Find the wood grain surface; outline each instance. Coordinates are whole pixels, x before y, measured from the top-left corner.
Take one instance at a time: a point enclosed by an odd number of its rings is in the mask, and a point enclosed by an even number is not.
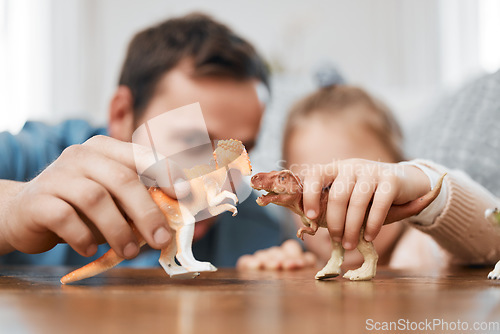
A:
[[[388,333],[384,330],[374,330],[377,322],[380,329],[384,322],[407,322],[407,326],[423,321],[468,322],[469,331],[439,327],[428,330],[397,330],[393,332],[418,333],[496,333],[500,330],[493,327],[480,331],[470,330],[474,322],[500,322],[500,282],[485,279],[490,268],[454,268],[441,271],[423,272],[396,271],[381,267],[373,281],[353,282],[338,278],[327,281],[314,281],[315,269],[292,272],[240,272],[233,269],[223,269],[213,273],[205,273],[195,279],[187,280],[171,279],[160,269],[141,269],[119,268],[111,270],[103,275],[85,280],[77,284],[61,286],[58,279],[72,268],[58,267],[0,267],[0,333],[185,333],[189,334],[259,333]]]

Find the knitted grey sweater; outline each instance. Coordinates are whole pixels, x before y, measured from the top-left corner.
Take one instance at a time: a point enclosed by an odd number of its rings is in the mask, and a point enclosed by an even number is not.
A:
[[[493,74],[486,75],[462,88],[458,93],[442,102],[436,111],[411,128],[406,139],[406,149],[411,157],[426,159],[433,161],[452,169],[459,169],[463,171],[498,197],[500,196],[500,70]]]

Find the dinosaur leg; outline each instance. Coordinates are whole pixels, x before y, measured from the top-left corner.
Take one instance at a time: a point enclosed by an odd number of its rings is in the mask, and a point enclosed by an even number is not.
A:
[[[188,270],[183,267],[178,265],[175,260],[175,256],[177,251],[177,244],[175,238],[166,248],[162,249],[161,254],[159,261],[160,264],[168,275],[172,278],[193,278],[199,275],[199,273],[194,273],[188,272]]]
[[[209,262],[201,262],[196,260],[192,252],[192,243],[194,232],[194,223],[190,224],[184,225],[178,229],[176,236],[177,245],[178,249],[176,257],[181,264],[187,271],[192,272],[196,272],[215,271],[218,269]]]
[[[336,277],[341,273],[340,267],[343,261],[344,255],[344,249],[340,242],[332,242],[333,249],[332,252],[331,257],[325,267],[316,274],[315,278],[319,280]]]
[[[232,216],[235,216],[237,213],[238,212],[236,207],[230,204],[225,203],[225,204],[218,205],[216,206],[212,206],[208,207],[208,210],[212,216],[216,216],[222,213],[227,211],[231,211],[233,213]]]
[[[358,251],[362,254],[364,258],[364,262],[361,267],[355,270],[350,270],[345,273],[343,277],[352,280],[369,280],[375,277],[378,258],[378,255],[374,247],[372,242],[369,242],[364,239],[364,229],[361,229],[359,242],[357,247]]]
[[[493,271],[490,272],[488,276],[488,279],[492,279],[496,280],[500,279],[500,261],[498,261],[495,266]]]
[[[306,233],[310,235],[315,235],[319,227],[317,223],[308,219],[302,216],[302,220],[305,226],[300,228],[297,232],[297,237],[303,240],[303,234]]]
[[[216,206],[226,199],[231,199],[235,206],[238,202],[238,198],[235,194],[226,190],[221,190],[220,186],[224,183],[226,176],[224,173],[221,178],[219,173],[213,177],[204,177],[203,182],[206,193],[206,197],[209,207]]]
[[[238,204],[238,199],[236,195],[234,193],[224,190],[217,194],[214,193],[216,192],[208,192],[208,202],[209,206],[215,206],[219,204],[223,201],[228,198],[232,200],[236,206],[237,202]]]

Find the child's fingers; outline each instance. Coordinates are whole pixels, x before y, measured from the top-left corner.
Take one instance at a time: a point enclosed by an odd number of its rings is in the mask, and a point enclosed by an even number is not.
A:
[[[304,212],[308,218],[313,219],[317,218],[319,211],[319,207],[320,199],[323,187],[331,183],[337,175],[338,169],[336,164],[329,164],[327,165],[318,165],[308,171],[308,174],[304,178],[303,183],[304,187],[303,192],[303,200]]]
[[[63,200],[52,196],[45,196],[38,204],[44,206],[48,210],[41,211],[40,214],[33,218],[37,224],[42,226],[58,236],[73,248],[77,252],[83,256],[92,256],[97,250],[97,243],[92,233],[88,227],[81,219],[73,207]]]
[[[311,175],[304,178],[303,201],[304,212],[309,219],[313,219],[317,218],[319,211],[319,205],[322,187],[321,176],[317,175]]]
[[[310,252],[306,252],[305,254],[304,252],[304,259],[307,267],[308,266],[315,266],[317,261],[317,256]]]
[[[262,264],[265,270],[280,270],[282,267],[283,260],[282,260],[275,258],[270,258],[270,259],[266,261]]]
[[[387,182],[381,182],[377,187],[373,199],[368,218],[366,224],[364,236],[365,240],[370,241],[374,240],[380,231],[384,223],[387,216],[389,210],[396,196],[397,196],[398,190],[395,185]]]
[[[330,236],[333,241],[340,242],[343,236],[348,203],[355,185],[355,176],[348,176],[344,177],[340,177],[335,180],[332,185],[329,194],[326,216],[328,229]]]
[[[375,188],[375,181],[367,178],[362,178],[357,180],[350,199],[345,222],[343,241],[343,247],[347,250],[354,249],[357,245],[359,239],[360,231],[364,221],[371,198],[372,199]]]
[[[293,239],[291,239],[284,242],[281,247],[283,250],[286,256],[290,258],[298,257],[302,256],[303,252],[299,242]]]
[[[262,264],[262,263],[258,258],[253,255],[243,255],[243,256],[239,258],[236,265],[237,269],[244,270],[253,270],[260,269]]]
[[[277,247],[277,246],[255,252],[254,255],[245,255],[239,258],[237,262],[237,268],[244,270],[258,269],[273,270],[295,270],[310,266],[315,265],[316,261],[316,256],[309,252],[303,252],[299,243],[295,240],[291,239],[284,242],[281,246]]]
[[[301,269],[300,264],[297,260],[298,259],[291,258],[287,258],[287,259],[283,261],[282,268],[285,270],[292,270]]]

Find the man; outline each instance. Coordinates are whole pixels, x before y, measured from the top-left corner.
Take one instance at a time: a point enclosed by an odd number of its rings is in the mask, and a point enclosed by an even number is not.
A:
[[[211,139],[239,138],[250,150],[254,145],[264,107],[257,94],[257,86],[262,85],[268,86],[268,71],[263,61],[250,44],[223,25],[204,15],[193,14],[172,19],[138,33],[130,43],[117,88],[109,106],[109,123],[107,129],[95,129],[80,121],[68,121],[53,128],[39,123],[27,123],[19,135],[0,134],[0,188],[0,254],[8,254],[0,258],[0,263],[79,264],[90,261],[70,251],[68,245],[60,245],[48,253],[31,256],[22,253],[42,253],[65,241],[81,256],[100,254],[105,250],[98,251],[97,244],[106,242],[121,256],[128,259],[135,258],[139,252],[137,240],[127,222],[128,217],[152,248],[159,249],[168,244],[170,237],[165,219],[137,177],[130,141],[134,130],[145,121],[169,110],[196,102],[200,102]],[[278,224],[274,222],[249,199],[240,205],[238,219],[229,219],[228,215],[221,215],[215,225],[212,220],[196,223],[194,252],[197,259],[210,261],[219,266],[233,266],[240,255],[281,243],[282,239]],[[151,266],[159,257],[141,253],[136,261]],[[92,136],[105,133],[111,136]]]

